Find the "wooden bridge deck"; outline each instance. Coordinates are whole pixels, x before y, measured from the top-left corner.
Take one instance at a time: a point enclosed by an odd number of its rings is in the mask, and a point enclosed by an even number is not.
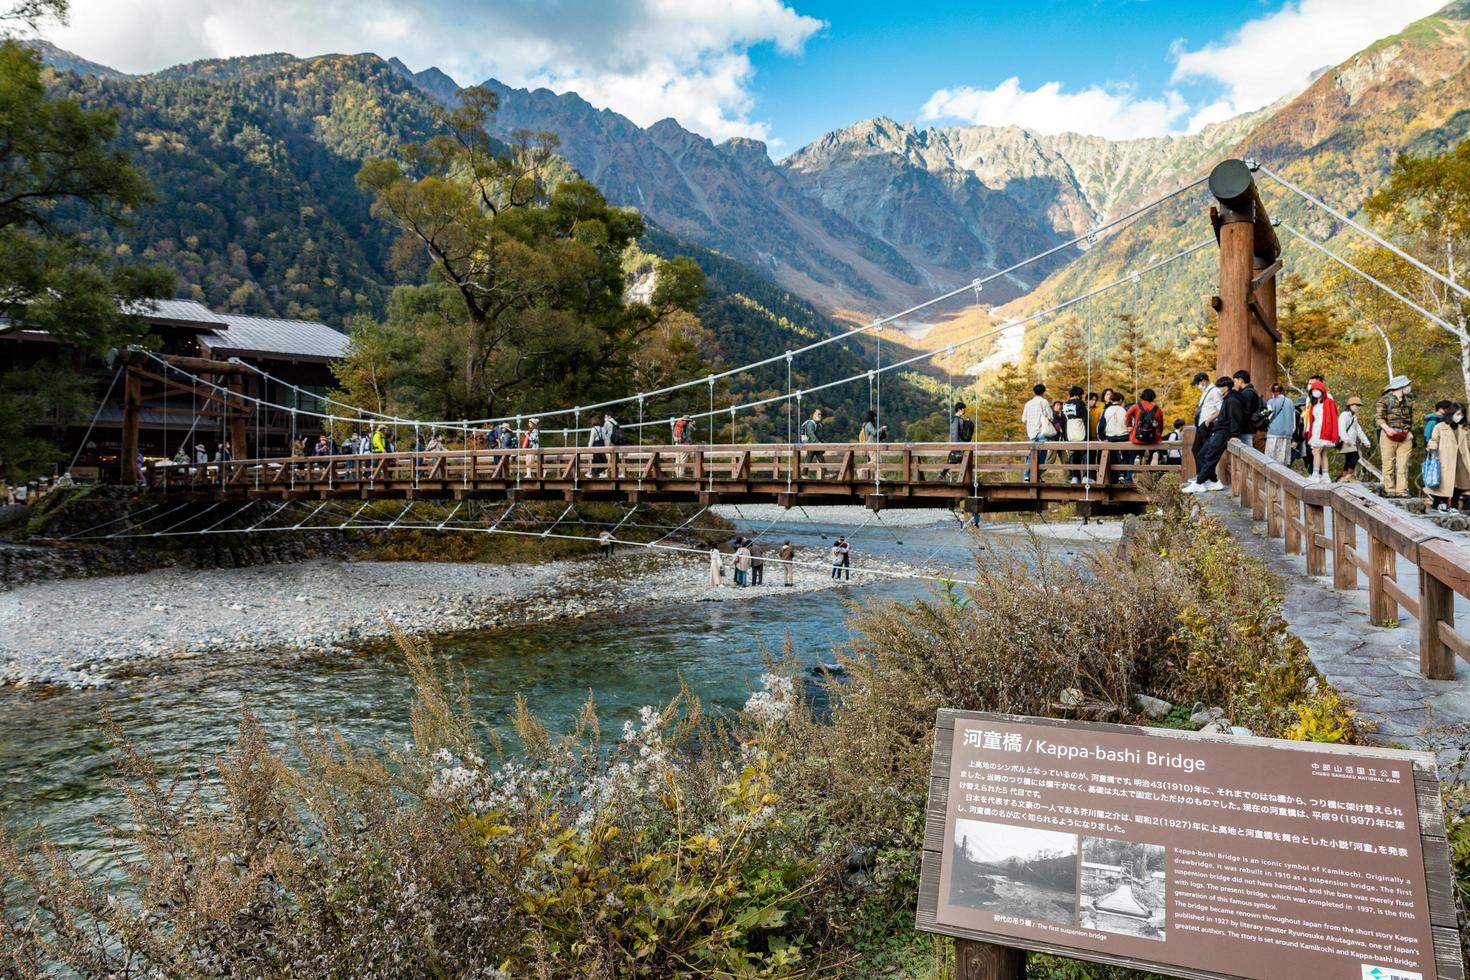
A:
[[[309,500],[356,499],[602,500],[628,502],[773,503],[785,506],[864,505],[873,508],[953,508],[959,506],[971,511],[1035,510],[1054,503],[1078,503],[1085,514],[1135,512],[1148,501],[1141,483],[1119,479],[1126,473],[1143,483],[1181,468],[1160,449],[1132,466],[1123,462],[1127,444],[1099,442],[1020,443],[830,444],[747,444],[700,446],[627,446],[599,448],[489,449],[245,460],[206,465],[153,463],[145,471],[149,486],[170,495],[216,500],[239,499]]]

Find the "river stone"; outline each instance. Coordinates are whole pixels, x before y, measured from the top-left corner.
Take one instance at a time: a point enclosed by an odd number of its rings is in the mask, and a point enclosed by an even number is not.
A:
[[[1156,719],[1166,716],[1174,707],[1171,703],[1162,699],[1142,694],[1135,694],[1135,703],[1148,717]]]
[[[1253,734],[1252,730],[1246,727],[1240,726],[1231,726],[1229,730],[1230,734],[1238,736],[1252,736]]]
[[[1070,687],[1062,690],[1059,696],[1059,700],[1062,705],[1069,707],[1076,707],[1082,704],[1084,699],[1083,693],[1080,689]]]
[[[1225,713],[1223,709],[1218,707],[1212,707],[1202,710],[1198,710],[1190,716],[1189,720],[1190,724],[1197,727],[1206,725],[1216,720],[1224,717]]]

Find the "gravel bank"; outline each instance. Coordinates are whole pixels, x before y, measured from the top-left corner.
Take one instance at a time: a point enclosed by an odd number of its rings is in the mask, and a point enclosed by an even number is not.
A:
[[[465,564],[310,561],[294,565],[198,570],[170,568],[131,575],[37,583],[0,593],[0,685],[45,684],[73,688],[112,686],[149,669],[149,662],[224,653],[234,656],[271,651],[325,653],[386,637],[390,621],[411,634],[449,633],[624,610],[642,605],[708,601],[727,601],[837,587],[824,567],[797,568],[794,588],[781,587],[782,569],[767,564],[765,585],[759,588],[710,587],[707,558],[635,551],[606,560],[585,559],[502,566]],[[821,563],[825,554],[803,550],[797,560]],[[885,571],[913,571],[900,563],[884,562]],[[858,574],[849,586],[873,580]]]

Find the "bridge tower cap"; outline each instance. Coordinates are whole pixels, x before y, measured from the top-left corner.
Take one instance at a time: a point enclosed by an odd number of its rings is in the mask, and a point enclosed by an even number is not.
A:
[[[1243,203],[1251,193],[1254,182],[1250,166],[1242,159],[1228,159],[1216,165],[1209,175],[1208,183],[1211,194],[1227,206],[1231,206]]]

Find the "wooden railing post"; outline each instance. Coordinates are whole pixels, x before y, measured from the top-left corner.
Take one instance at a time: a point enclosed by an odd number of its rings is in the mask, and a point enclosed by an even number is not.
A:
[[[1270,478],[1272,474],[1268,472],[1262,482],[1261,492],[1265,503],[1266,513],[1267,533],[1270,538],[1284,537],[1283,527],[1284,505],[1282,499],[1283,490]]]
[[[1298,554],[1302,552],[1301,502],[1284,485],[1281,491],[1284,531],[1284,549],[1289,554]]]
[[[1181,480],[1185,483],[1193,481],[1197,473],[1196,464],[1193,451],[1197,433],[1196,426],[1188,425],[1183,429],[1182,440],[1180,445],[1181,463]]]
[[[1430,679],[1454,680],[1456,673],[1456,657],[1454,652],[1445,642],[1441,634],[1441,625],[1454,629],[1454,591],[1421,566],[1419,573],[1419,595],[1420,669],[1423,676]]]
[[[1376,625],[1396,625],[1398,621],[1398,607],[1395,600],[1383,586],[1384,579],[1396,579],[1396,554],[1391,546],[1374,535],[1370,530],[1368,539],[1369,549],[1368,563],[1369,569],[1369,620]]]
[[[1357,590],[1357,569],[1349,557],[1349,553],[1356,548],[1356,525],[1346,517],[1340,508],[1333,507],[1333,583],[1335,589],[1349,591]]]
[[[1250,486],[1251,494],[1250,498],[1252,518],[1255,522],[1265,520],[1269,504],[1268,496],[1270,487],[1267,470],[1263,467],[1252,464],[1251,468]]]
[[[1304,501],[1305,511],[1305,530],[1303,536],[1305,540],[1307,573],[1311,576],[1324,576],[1327,572],[1327,551],[1320,541],[1325,535],[1325,508],[1320,504]]]
[[[1024,980],[1026,973],[1026,954],[1024,950],[971,940],[956,938],[955,943],[955,980]]]

